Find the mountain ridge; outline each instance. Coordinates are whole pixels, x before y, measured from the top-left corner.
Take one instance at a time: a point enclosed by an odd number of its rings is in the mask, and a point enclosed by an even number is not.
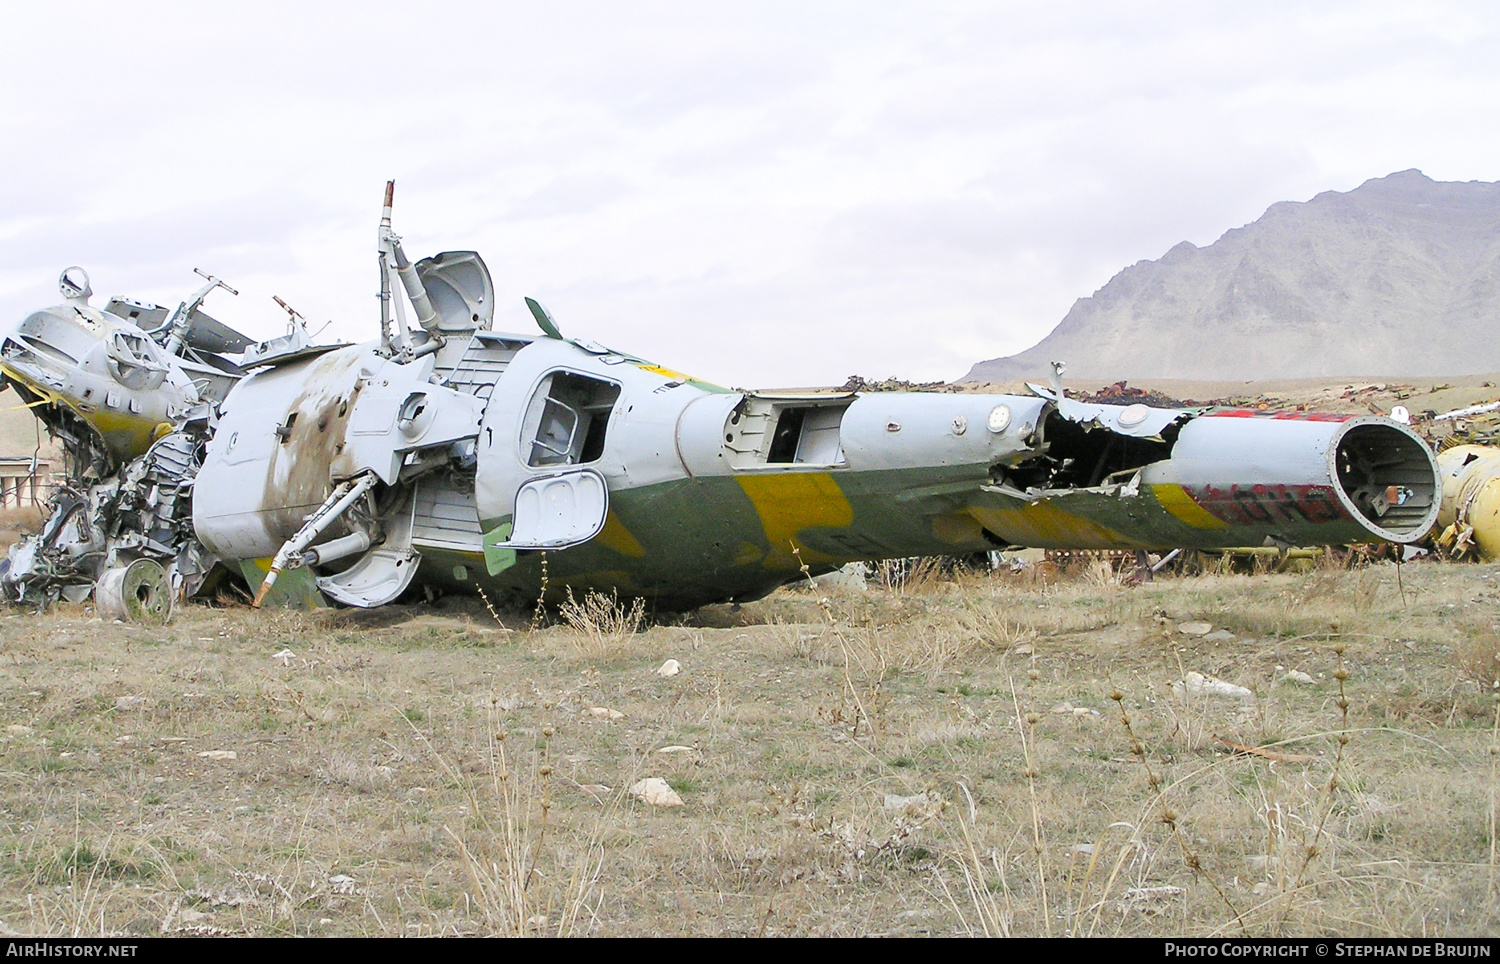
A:
[[[1436,182],[1414,169],[1367,180],[1351,192],[1324,191],[1306,202],[1277,201],[1255,222],[1229,230],[1204,248],[1183,240],[1158,259],[1130,264],[1091,296],[1078,299],[1058,326],[1037,345],[1019,354],[978,362],[962,380],[995,382],[1044,376],[1052,359],[1065,360],[1073,378],[1270,379],[1370,375],[1412,377],[1477,374],[1500,368],[1500,182]]]

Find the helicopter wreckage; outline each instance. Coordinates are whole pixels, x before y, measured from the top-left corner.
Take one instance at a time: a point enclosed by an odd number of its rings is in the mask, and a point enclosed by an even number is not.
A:
[[[245,579],[258,605],[380,606],[420,587],[536,600],[539,592],[615,591],[673,609],[758,597],[791,580],[858,560],[967,553],[1009,547],[1166,549],[1419,540],[1433,525],[1443,488],[1431,452],[1408,427],[1383,417],[1084,404],[1065,395],[1060,364],[1030,395],[730,391],[561,331],[540,303],[526,299],[540,334],[496,333],[492,278],[478,253],[458,251],[410,262],[390,224],[393,185],[388,185],[378,237],[381,337],[364,344],[314,344],[294,310],[288,334],[257,344],[203,312],[216,277],[174,310],[117,296],[98,309],[81,268],[62,273],[64,303],[32,313],[0,341],[0,375],[67,451],[69,469],[42,528],[0,560],[0,589],[8,600],[37,604],[94,597],[102,613],[156,619],[224,574]]]

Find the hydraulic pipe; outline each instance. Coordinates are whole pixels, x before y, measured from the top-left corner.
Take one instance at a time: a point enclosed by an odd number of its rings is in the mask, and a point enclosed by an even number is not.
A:
[[[394,303],[396,322],[396,334],[398,347],[404,353],[409,352],[411,347],[410,335],[405,313],[405,309],[391,282],[391,276],[395,273],[394,268],[390,266],[387,253],[382,252],[382,262],[386,267],[385,286],[383,290],[386,298]]]
[[[253,608],[260,608],[280,574],[294,559],[298,559],[311,542],[371,488],[377,480],[375,473],[369,473],[356,480],[346,481],[335,488],[328,498],[295,535],[286,542],[278,552],[252,603]]]
[[[365,551],[372,545],[371,535],[363,531],[358,531],[353,534],[336,539],[302,552],[302,563],[307,566],[322,565]]]
[[[398,239],[393,239],[393,258],[395,268],[415,311],[417,324],[425,330],[431,332],[436,330],[439,319],[415,267],[407,258]]]
[[[394,180],[387,182],[377,240],[377,257],[380,276],[380,290],[378,295],[380,302],[380,324],[382,349],[389,352],[394,349],[391,331],[391,302],[393,295],[390,282],[390,270],[388,255],[391,243],[391,222],[394,187]]]

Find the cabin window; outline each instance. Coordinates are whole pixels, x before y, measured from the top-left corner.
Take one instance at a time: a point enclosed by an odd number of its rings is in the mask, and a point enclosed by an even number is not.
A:
[[[568,372],[554,372],[542,380],[528,408],[523,441],[527,463],[532,466],[579,464],[597,461],[603,452],[610,413],[620,393],[619,385]]]

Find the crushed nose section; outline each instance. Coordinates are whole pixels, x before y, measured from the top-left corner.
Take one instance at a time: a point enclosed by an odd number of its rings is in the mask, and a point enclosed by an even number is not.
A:
[[[1357,419],[1346,422],[1329,455],[1337,485],[1335,491],[1353,515],[1364,523],[1374,536],[1387,541],[1407,542],[1422,538],[1436,522],[1440,505],[1441,485],[1436,462],[1428,447],[1405,426],[1382,419]]]

